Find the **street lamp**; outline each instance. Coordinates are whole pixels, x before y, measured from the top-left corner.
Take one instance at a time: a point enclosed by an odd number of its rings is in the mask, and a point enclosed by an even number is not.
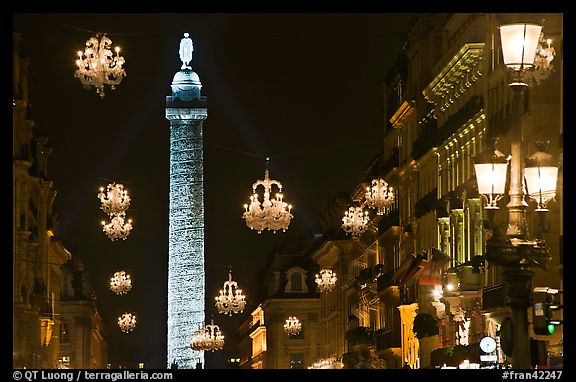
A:
[[[493,138],[489,143],[487,149],[478,155],[475,159],[476,163],[474,164],[478,186],[479,194],[483,196],[487,203],[484,209],[493,210],[498,209],[497,203],[503,196],[505,192],[506,177],[508,168],[508,160],[505,155],[498,151],[495,147],[497,140]]]
[[[505,65],[515,73],[510,86],[513,92],[510,136],[511,142],[509,194],[510,199],[507,205],[508,215],[508,224],[505,237],[495,234],[487,243],[486,259],[504,268],[502,274],[512,315],[512,367],[517,368],[531,369],[527,308],[531,305],[533,272],[531,267],[539,267],[545,269],[550,258],[549,249],[541,238],[528,240],[526,221],[526,209],[528,205],[524,199],[523,179],[525,176],[529,196],[539,198],[539,211],[544,211],[546,204],[555,194],[557,171],[549,169],[548,163],[550,158],[540,151],[531,158],[535,165],[524,169],[523,136],[521,116],[525,89],[528,86],[524,80],[525,71],[534,67],[534,61],[542,26],[531,24],[521,23],[500,26],[502,49]],[[479,192],[488,200],[487,210],[498,210],[497,201],[503,196],[506,179],[507,166],[502,155],[495,153],[485,162],[483,157],[477,158],[475,166]]]
[[[528,195],[537,202],[538,207],[535,211],[543,212],[548,211],[547,206],[548,202],[555,197],[558,172],[558,167],[552,165],[552,156],[546,152],[546,147],[549,142],[537,142],[537,152],[528,158],[530,164],[524,168],[524,178],[526,182]]]

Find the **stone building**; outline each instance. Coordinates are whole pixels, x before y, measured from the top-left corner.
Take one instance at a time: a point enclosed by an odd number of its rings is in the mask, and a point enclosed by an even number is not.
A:
[[[549,141],[549,152],[560,166],[556,199],[549,204],[546,219],[548,225],[542,234],[549,248],[551,257],[548,270],[536,269],[532,285],[562,288],[562,95],[562,14],[476,14],[456,13],[423,15],[414,22],[403,46],[403,50],[386,76],[384,87],[384,111],[385,119],[383,147],[368,166],[361,182],[349,195],[347,204],[363,204],[365,191],[373,179],[382,178],[395,190],[394,205],[381,216],[370,212],[370,221],[364,233],[354,238],[334,238],[324,234],[323,243],[312,252],[312,258],[322,267],[330,267],[342,273],[340,297],[321,295],[322,305],[332,307],[324,316],[326,322],[340,316],[347,324],[339,326],[340,338],[359,327],[367,333],[366,341],[387,368],[409,367],[414,368],[441,366],[442,354],[451,349],[466,352],[471,359],[479,361],[478,344],[482,337],[491,336],[500,341],[500,325],[511,314],[506,302],[500,267],[486,260],[486,243],[493,231],[477,188],[474,161],[495,137],[499,138],[497,149],[508,156],[510,148],[511,93],[507,71],[502,61],[498,25],[522,21],[544,24],[543,32],[557,48],[552,70],[531,75],[523,106],[524,150],[528,157],[535,151],[537,141]],[[557,330],[552,336],[537,336],[530,330],[530,337],[546,341],[551,354],[562,354],[562,330]],[[527,217],[530,235],[538,230],[534,202],[528,199]],[[504,224],[508,218],[504,201],[494,216],[495,224]],[[333,335],[328,340],[344,355],[352,350],[349,342],[339,346]],[[507,357],[499,345],[496,352],[499,361],[505,362]]]
[[[297,238],[294,242],[288,241],[284,246],[273,253],[263,275],[264,284],[263,288],[264,294],[258,307],[252,311],[249,317],[241,326],[240,351],[240,368],[271,369],[305,368],[313,364],[324,351],[323,344],[320,340],[320,301],[314,277],[317,267],[297,244],[294,248],[292,244],[301,241]],[[283,328],[290,317],[296,317],[302,326],[298,334],[287,334]]]
[[[32,119],[29,95],[28,71],[29,61],[21,52],[22,37],[17,32],[13,35],[13,245],[13,368],[56,368],[66,366],[104,368],[106,364],[106,343],[102,335],[102,324],[93,301],[87,311],[79,312],[69,307],[65,265],[74,260],[73,256],[65,247],[58,233],[58,216],[53,204],[57,193],[53,183],[48,176],[48,159],[51,149],[47,136],[42,128],[36,126]],[[87,320],[90,335],[76,339],[66,354],[61,352],[62,338],[69,338],[70,332],[64,331],[68,323]],[[79,364],[71,357],[70,352],[84,355],[84,360]]]

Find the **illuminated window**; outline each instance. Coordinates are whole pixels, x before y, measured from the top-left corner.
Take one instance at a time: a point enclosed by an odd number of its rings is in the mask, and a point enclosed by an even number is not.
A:
[[[62,322],[61,324],[60,337],[60,343],[70,343],[70,335],[69,324],[65,322]]]
[[[293,369],[303,369],[304,367],[304,353],[290,353],[290,368]]]
[[[302,328],[299,332],[295,334],[291,334],[287,337],[292,340],[293,339],[304,339],[304,331]]]
[[[57,368],[60,369],[69,369],[70,367],[70,357],[68,356],[63,356],[58,360],[58,364]]]

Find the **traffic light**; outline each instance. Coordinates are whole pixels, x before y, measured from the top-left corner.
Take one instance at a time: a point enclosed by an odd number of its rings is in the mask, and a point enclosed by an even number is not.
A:
[[[562,321],[554,318],[554,311],[562,309],[559,299],[560,290],[547,287],[535,287],[533,295],[533,325],[534,333],[538,335],[550,335],[554,333],[556,326],[562,324]]]

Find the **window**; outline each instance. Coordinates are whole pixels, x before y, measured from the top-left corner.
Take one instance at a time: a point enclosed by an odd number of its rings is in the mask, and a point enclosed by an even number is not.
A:
[[[70,367],[70,356],[63,356],[58,360],[58,364],[57,368],[60,369],[69,369]]]
[[[60,338],[60,343],[70,343],[70,333],[69,324],[64,322],[61,323]]]
[[[304,353],[290,353],[290,368],[293,369],[304,369]]]
[[[294,292],[298,292],[302,291],[302,275],[299,273],[295,273],[297,272],[291,274],[291,290]]]
[[[285,287],[284,291],[290,293],[308,293],[308,288],[305,282],[306,272],[307,271],[300,267],[293,267],[286,272],[287,283]]]
[[[304,329],[301,329],[300,332],[299,332],[295,334],[289,334],[288,336],[289,340],[299,340],[304,339]]]

